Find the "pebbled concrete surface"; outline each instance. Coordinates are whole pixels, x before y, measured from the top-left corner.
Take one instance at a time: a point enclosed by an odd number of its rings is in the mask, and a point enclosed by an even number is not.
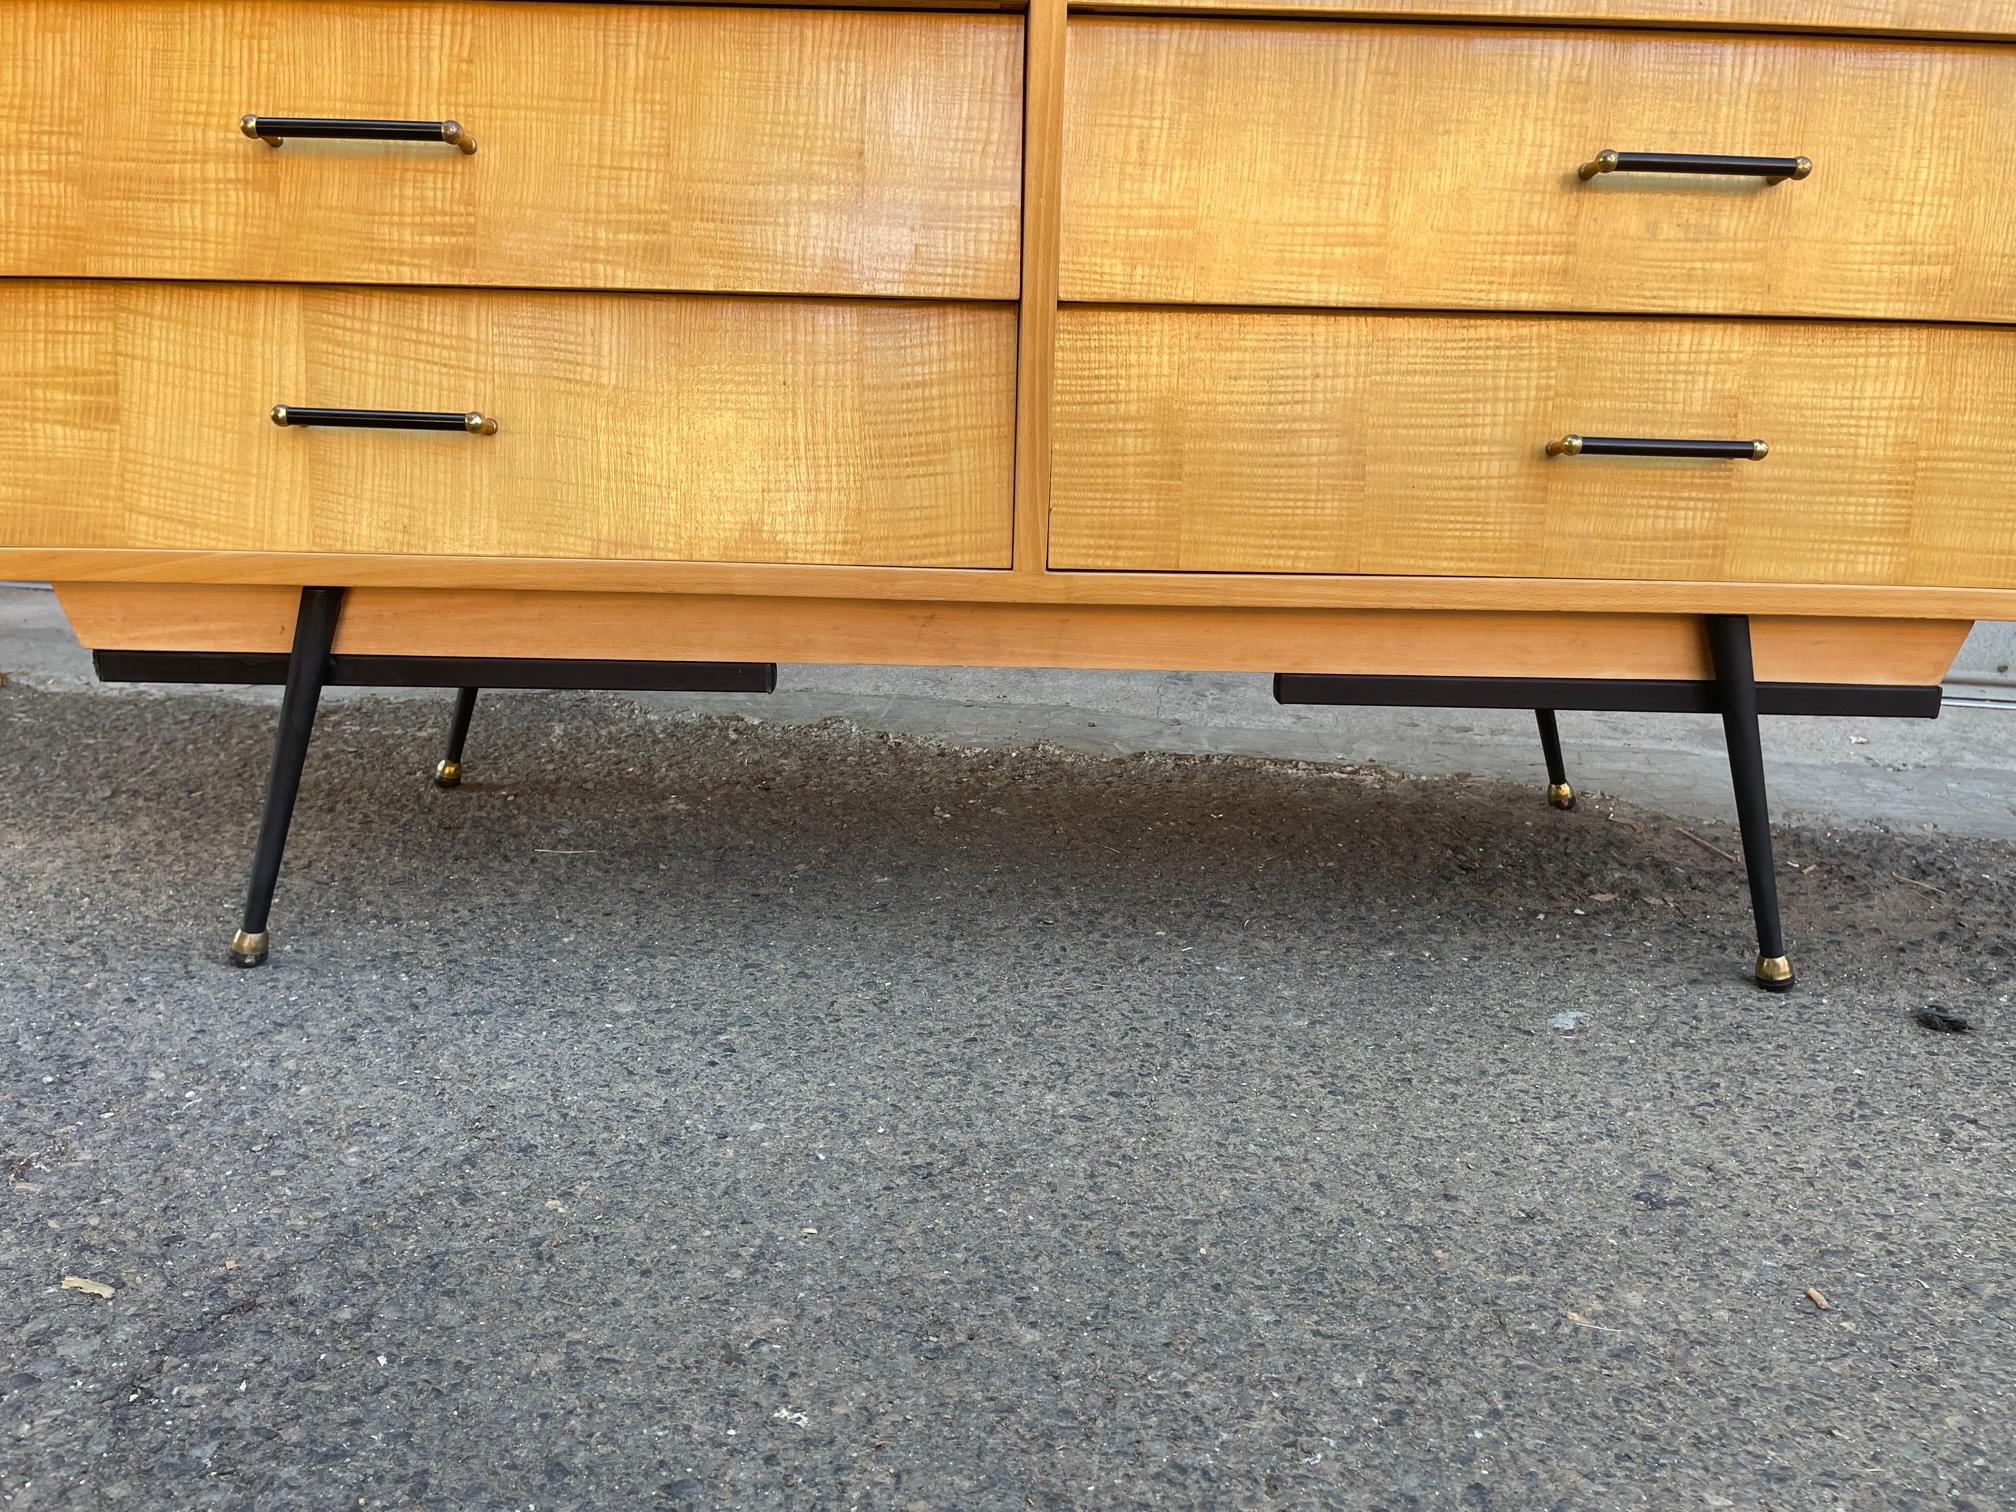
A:
[[[1531,783],[1403,778],[1373,768],[961,746],[646,709],[613,696],[501,696],[480,707],[462,791],[427,785],[446,700],[340,700],[317,736],[264,971],[221,966],[250,842],[272,717],[261,701],[89,695],[0,688],[0,1044],[7,1166],[0,1244],[0,1494],[9,1508],[770,1507],[1992,1508],[2016,1504],[2016,1194],[2011,846],[1942,834],[1797,830],[1780,842],[1799,993],[1772,999],[1748,987],[1745,895],[1726,826],[1607,803],[1556,815]],[[1910,1016],[1934,996],[1978,1027],[1936,1036]],[[59,1288],[66,1274],[110,1283],[109,1301]]]

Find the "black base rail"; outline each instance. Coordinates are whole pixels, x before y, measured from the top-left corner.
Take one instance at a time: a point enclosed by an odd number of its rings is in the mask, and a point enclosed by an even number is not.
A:
[[[1714,714],[1722,711],[1717,681],[1434,677],[1277,674],[1273,682],[1276,701],[1284,704],[1477,708],[1531,708],[1540,710]],[[1757,713],[1764,715],[1937,718],[1943,691],[1939,686],[1854,685],[1756,682]]]
[[[484,688],[523,690],[774,693],[776,668],[770,663],[740,663],[389,656],[325,653],[323,686],[471,689]],[[292,657],[284,653],[118,651],[95,652],[94,663],[100,681],[237,685],[286,685]]]

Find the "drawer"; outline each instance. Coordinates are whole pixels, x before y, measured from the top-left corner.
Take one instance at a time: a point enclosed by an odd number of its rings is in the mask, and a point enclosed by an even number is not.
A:
[[[1061,286],[1065,299],[1231,304],[1758,314],[1998,321],[2016,320],[2016,178],[2006,170],[2007,141],[2016,125],[2016,48],[1976,44],[1325,23],[1092,19],[1072,23],[1066,83]],[[1603,151],[1809,157],[1807,179],[1615,172],[1578,176]]]
[[[1310,16],[1329,15],[1429,20],[1700,27],[1719,26],[1748,30],[1828,31],[2016,38],[2016,14],[2006,0],[1097,0],[1101,11],[1204,12]]]
[[[1016,330],[1013,307],[687,296],[119,284],[0,284],[0,546],[1004,567],[1009,559]],[[497,434],[278,426],[268,416],[274,405],[483,414],[499,421]]]
[[[2016,469],[2016,333],[1993,328],[1773,321],[1097,309],[1063,310],[1058,340],[1050,560],[1053,568],[1216,572],[1443,575],[1721,582],[2016,587],[2016,516],[2008,481]],[[1547,454],[1546,443],[1570,435],[1768,442],[1763,460]]]
[[[1021,21],[1008,16],[534,3],[373,3],[369,0],[18,0],[0,7],[0,275],[585,287],[1014,299],[1019,283]],[[470,156],[441,141],[288,140],[277,151],[240,131],[245,115],[458,121],[478,149]]]

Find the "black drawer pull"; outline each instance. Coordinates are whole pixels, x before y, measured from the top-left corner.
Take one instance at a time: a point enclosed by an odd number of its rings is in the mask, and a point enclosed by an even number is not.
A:
[[[1570,435],[1546,443],[1547,456],[1645,456],[1740,460],[1761,460],[1768,455],[1769,445],[1763,440],[1714,440],[1658,439]]]
[[[1579,177],[1585,181],[1610,172],[1713,175],[1760,177],[1773,184],[1788,180],[1803,180],[1811,174],[1813,165],[1808,157],[1763,157],[1732,155],[1623,152],[1606,149],[1578,169]]]
[[[455,146],[465,155],[477,152],[477,143],[464,130],[459,122],[285,117],[248,114],[241,118],[241,129],[245,136],[263,141],[277,149],[286,138],[385,141],[440,142]]]
[[[327,408],[304,408],[276,404],[270,413],[277,426],[311,426],[465,432],[485,436],[496,435],[499,428],[497,419],[473,412],[424,412]]]

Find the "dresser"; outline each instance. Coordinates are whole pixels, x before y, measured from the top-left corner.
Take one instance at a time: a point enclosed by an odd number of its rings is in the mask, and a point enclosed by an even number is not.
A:
[[[1555,708],[1719,712],[1727,734],[1765,987],[1793,982],[1774,889],[1758,718],[1777,714],[1936,714],[1939,681],[1975,618],[2016,618],[2016,63],[2016,6],[1985,0],[1060,0],[866,9],[491,0],[15,0],[0,25],[0,577],[47,577],[104,677],[286,684],[247,910],[231,958],[258,963],[320,689],[344,681],[460,688],[438,782],[457,782],[478,686],[767,688],[778,661],[1239,671],[1273,675],[1282,700],[1533,707],[1554,805],[1572,808]]]

